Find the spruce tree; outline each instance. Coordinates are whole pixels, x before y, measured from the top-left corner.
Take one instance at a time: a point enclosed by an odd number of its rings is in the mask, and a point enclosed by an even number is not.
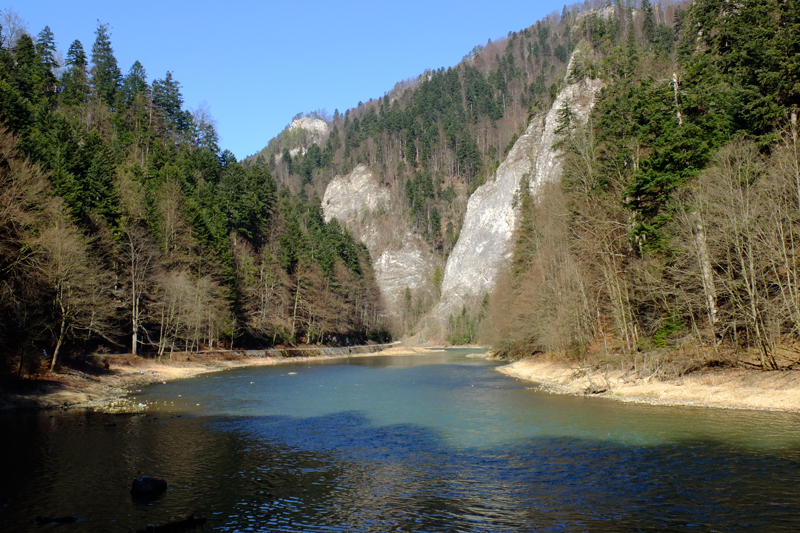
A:
[[[108,24],[98,24],[96,32],[96,39],[92,49],[92,62],[94,66],[92,70],[92,86],[96,95],[110,106],[114,104],[114,97],[120,83],[121,77],[121,72],[119,68],[111,46]]]
[[[58,64],[55,58],[56,45],[54,39],[54,35],[49,26],[45,26],[45,28],[38,34],[37,38],[36,49],[40,59],[41,64],[45,71],[51,73]]]

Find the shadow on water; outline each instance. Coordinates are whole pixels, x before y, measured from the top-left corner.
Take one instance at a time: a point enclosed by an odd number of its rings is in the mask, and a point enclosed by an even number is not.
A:
[[[680,445],[632,446],[617,442],[571,438],[533,438],[499,449],[451,447],[430,429],[412,425],[376,427],[358,413],[338,413],[312,418],[272,417],[208,417],[147,416],[119,417],[74,414],[27,416],[1,421],[17,438],[4,444],[0,500],[9,502],[0,512],[0,528],[4,531],[44,530],[33,522],[38,515],[75,516],[76,523],[60,526],[65,531],[131,531],[192,514],[209,518],[205,530],[232,531],[669,531],[793,531],[800,511],[800,449],[771,452],[738,449],[720,442],[685,442]],[[145,502],[130,498],[130,482],[140,472],[166,477],[170,488],[160,498]]]
[[[149,415],[117,416],[84,413],[0,415],[0,531],[131,531],[191,516],[208,518],[204,531],[456,531],[796,531],[800,509],[800,424],[796,415],[659,408],[541,394],[493,372],[490,363],[436,355],[424,358],[362,358],[344,362],[231,371],[149,388],[136,396],[151,405]],[[131,480],[142,473],[167,479],[168,490],[150,502],[130,498]],[[36,516],[75,517],[75,523],[36,525]]]

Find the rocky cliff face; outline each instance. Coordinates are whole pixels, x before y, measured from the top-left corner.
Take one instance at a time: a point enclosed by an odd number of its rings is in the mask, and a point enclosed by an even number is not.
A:
[[[290,127],[291,130],[302,129],[312,134],[314,143],[321,144],[326,139],[329,133],[329,126],[324,120],[311,118],[312,117],[303,117],[302,119],[294,119]]]
[[[472,307],[492,290],[501,271],[507,266],[513,251],[514,233],[519,221],[520,185],[522,180],[527,180],[530,194],[536,195],[543,184],[560,178],[561,171],[558,150],[553,148],[558,112],[568,101],[580,121],[587,121],[595,98],[601,87],[600,80],[586,80],[567,86],[558,96],[550,111],[535,118],[491,178],[474,192],[469,199],[463,226],[457,243],[447,260],[441,290],[441,298],[429,314],[428,327],[422,336],[438,342],[444,341],[448,316],[459,312],[462,306]],[[326,220],[336,217],[358,238],[366,244],[373,258],[376,276],[390,314],[397,316],[403,308],[406,289],[433,295],[432,275],[437,262],[428,245],[410,229],[402,207],[404,200],[379,182],[368,167],[359,164],[349,175],[335,177],[327,187],[322,203]]]
[[[359,164],[349,175],[335,177],[327,187],[322,202],[325,219],[336,218],[367,246],[373,261],[377,282],[381,290],[389,315],[398,316],[404,304],[406,288],[415,293],[432,293],[432,275],[436,261],[427,244],[410,229],[401,207],[404,200],[393,198],[392,190],[381,184],[368,167]]]
[[[443,323],[451,314],[459,312],[463,305],[471,306],[492,290],[499,274],[508,263],[513,251],[513,238],[519,217],[518,209],[521,180],[527,179],[530,193],[536,195],[543,184],[560,178],[561,170],[558,150],[553,148],[558,112],[568,101],[579,119],[584,122],[588,119],[595,97],[601,87],[600,80],[585,80],[568,86],[560,92],[553,106],[546,116],[534,118],[493,177],[475,191],[469,200],[465,219],[458,242],[447,260],[442,287],[442,298],[432,312],[434,322]],[[431,331],[435,337],[442,334]]]

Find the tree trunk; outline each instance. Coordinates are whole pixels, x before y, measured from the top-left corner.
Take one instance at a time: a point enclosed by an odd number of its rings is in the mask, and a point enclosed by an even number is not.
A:
[[[694,229],[698,260],[700,264],[702,278],[710,326],[715,339],[714,346],[716,351],[716,325],[718,321],[717,293],[713,275],[713,270],[707,244],[705,229],[701,217],[696,212],[693,216],[695,219]]]
[[[62,345],[65,334],[66,326],[66,319],[63,307],[62,308],[62,317],[60,327],[59,336],[53,354],[51,361],[50,368],[51,373],[54,370],[59,352]]]

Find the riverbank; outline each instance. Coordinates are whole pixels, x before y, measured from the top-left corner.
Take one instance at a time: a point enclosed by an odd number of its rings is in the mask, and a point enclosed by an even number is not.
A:
[[[645,378],[617,370],[610,372],[570,365],[561,361],[545,360],[537,358],[527,358],[498,368],[501,373],[515,378],[535,383],[546,391],[562,394],[595,396],[627,402],[661,405],[679,405],[737,409],[800,411],[800,370],[768,371],[739,368],[705,368],[682,376],[664,380],[653,377]]]
[[[248,366],[269,366],[347,357],[367,357],[375,355],[421,355],[434,351],[424,348],[393,346],[378,351],[359,353],[357,349],[327,350],[317,355],[264,356],[263,351],[251,356],[246,352],[223,352],[199,355],[193,354],[175,354],[172,359],[156,360],[127,355],[107,356],[97,363],[80,365],[75,368],[64,368],[57,372],[49,372],[36,379],[19,380],[11,377],[0,377],[0,411],[13,410],[84,409],[107,412],[135,412],[142,409],[125,397],[133,390],[152,383],[191,378],[201,374]]]

